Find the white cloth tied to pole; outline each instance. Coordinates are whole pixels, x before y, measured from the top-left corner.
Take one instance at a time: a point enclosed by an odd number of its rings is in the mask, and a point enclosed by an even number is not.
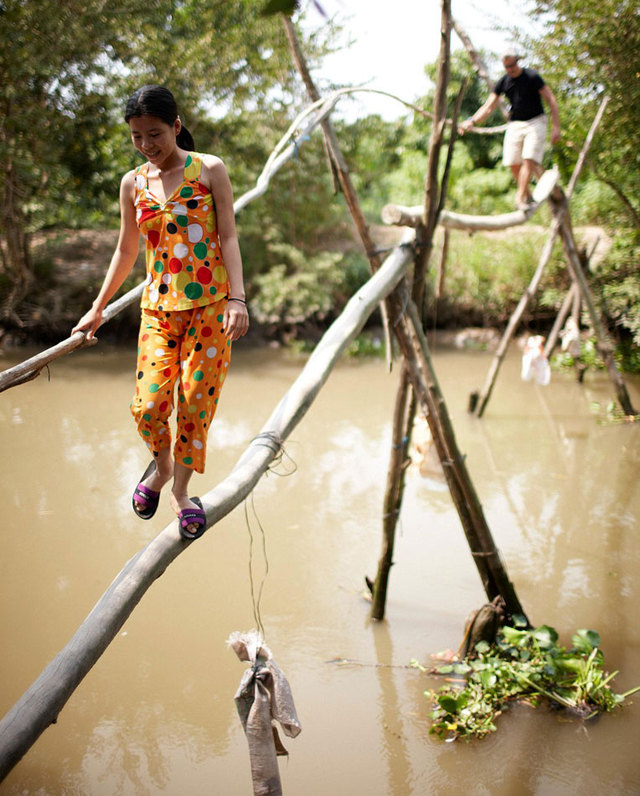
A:
[[[281,796],[282,789],[277,760],[277,755],[288,755],[279,737],[274,721],[278,722],[287,737],[296,737],[302,729],[297,716],[290,687],[283,673],[272,658],[270,650],[256,631],[241,633],[237,631],[232,633],[227,642],[241,660],[251,663],[251,667],[245,671],[235,697],[236,706],[248,741],[253,785],[255,796]]]
[[[533,378],[537,384],[544,386],[549,384],[551,376],[550,366],[548,360],[543,351],[544,343],[544,337],[540,335],[536,335],[528,338],[526,342],[522,359],[521,376],[522,380],[529,381]]]

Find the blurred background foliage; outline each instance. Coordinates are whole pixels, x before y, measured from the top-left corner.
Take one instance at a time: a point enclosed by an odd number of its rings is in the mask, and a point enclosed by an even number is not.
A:
[[[195,137],[197,148],[224,157],[237,197],[253,186],[273,147],[308,100],[291,61],[280,17],[257,16],[254,0],[112,0],[108,5],[46,0],[4,0],[0,5],[0,320],[3,330],[26,337],[43,334],[42,317],[56,334],[90,302],[109,259],[106,254],[99,269],[78,275],[71,302],[58,302],[68,315],[59,324],[41,309],[60,285],[58,245],[78,231],[118,229],[118,181],[137,161],[121,116],[125,99],[139,85],[150,82],[167,84],[178,98],[182,118]],[[601,225],[614,243],[592,277],[595,296],[623,346],[640,346],[640,270],[638,264],[640,225],[640,150],[636,144],[640,119],[640,28],[635,4],[629,0],[532,0],[531,13],[540,20],[541,37],[524,42],[528,64],[539,69],[559,99],[563,141],[547,154],[546,165],[557,164],[566,183],[603,94],[611,99],[571,205],[574,225]],[[341,196],[334,191],[320,134],[316,133],[275,177],[268,192],[237,216],[252,311],[268,337],[314,336],[340,310],[352,292],[367,278],[368,268]],[[384,203],[422,204],[430,125],[428,118],[408,111],[392,122],[373,114],[355,119],[335,118],[334,124],[366,216],[383,246],[391,245],[393,233],[376,229]],[[491,237],[453,233],[444,296],[430,309],[441,324],[504,324],[533,272],[544,237],[544,227],[516,236]],[[501,163],[501,136],[466,136],[455,144],[447,206],[464,213],[493,214],[513,209],[514,185]],[[462,108],[463,119],[481,104],[488,93],[453,36],[449,107],[466,76],[468,82]],[[559,250],[545,279],[530,323],[550,324],[569,283]],[[329,21],[313,34],[298,31],[312,70],[334,44],[335,27]],[[414,101],[427,112],[432,108],[431,94]],[[541,214],[534,223],[548,226],[549,216]],[[426,64],[427,76],[435,77],[436,64]],[[503,122],[498,112],[487,124]]]

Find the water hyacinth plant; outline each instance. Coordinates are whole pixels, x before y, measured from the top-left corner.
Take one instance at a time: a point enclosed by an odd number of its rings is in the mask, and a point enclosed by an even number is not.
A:
[[[640,687],[621,694],[614,693],[610,685],[617,672],[607,674],[603,668],[604,659],[600,646],[600,636],[593,630],[578,630],[572,637],[572,646],[568,649],[558,645],[558,635],[554,628],[544,625],[534,629],[503,626],[494,645],[483,641],[476,644],[474,654],[460,661],[438,667],[435,673],[454,676],[454,681],[435,691],[424,691],[434,704],[430,733],[446,740],[482,738],[496,731],[496,720],[508,703],[518,700],[536,706],[544,702],[560,707],[579,718],[588,719],[599,713],[612,711]]]

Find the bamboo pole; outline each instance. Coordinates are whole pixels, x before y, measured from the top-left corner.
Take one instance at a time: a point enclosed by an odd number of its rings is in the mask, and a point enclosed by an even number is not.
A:
[[[456,132],[455,120],[457,109],[454,115],[449,150],[442,186],[438,185],[437,177],[439,158],[443,140],[446,108],[446,92],[449,70],[450,24],[450,0],[442,0],[440,33],[441,37],[433,117],[425,182],[425,199],[417,226],[416,239],[419,248],[415,263],[412,295],[418,306],[424,307],[425,274],[431,254],[436,223],[446,192],[446,184]],[[410,438],[416,411],[416,397],[408,397],[412,392],[409,382],[409,375],[405,361],[395,403],[394,428],[387,478],[383,516],[383,538],[373,590],[371,617],[376,620],[384,619],[389,576],[392,564],[395,535],[405,485],[406,465],[404,457],[398,455],[397,445],[400,434]],[[461,90],[456,108],[460,108]]]
[[[371,616],[376,619],[384,618],[389,576],[393,561],[395,541],[395,531],[402,503],[405,483],[404,474],[410,462],[408,451],[411,440],[415,410],[415,394],[412,389],[406,362],[403,362],[398,389],[395,400],[391,446],[383,511],[383,539],[376,577],[372,589],[372,599]]]
[[[444,287],[450,240],[450,232],[446,227],[443,232],[443,239],[441,255],[438,264],[435,297],[437,303],[439,301],[444,293]]]
[[[573,234],[568,214],[562,216],[559,232],[566,258],[574,280],[578,284],[581,297],[589,317],[596,339],[596,346],[605,363],[609,377],[614,387],[618,401],[625,415],[634,416],[639,413],[632,405],[624,380],[616,365],[614,355],[615,347],[597,310],[583,270]],[[565,197],[565,206],[569,206]]]
[[[350,176],[348,168],[331,121],[328,114],[321,123],[325,147],[332,169],[333,178],[339,185],[345,198],[346,203],[359,234],[366,256],[369,261],[371,274],[380,267],[380,256],[377,252]],[[299,42],[293,22],[287,14],[281,14],[292,57],[312,101],[319,101],[320,95],[314,83]],[[391,336],[384,302],[381,309],[386,346],[388,368],[391,369]]]
[[[581,301],[579,288],[576,282],[572,281],[571,286],[563,302],[547,339],[544,350],[544,356],[550,357],[557,343],[558,338],[570,311],[577,329],[580,325]],[[593,257],[597,248],[599,236],[593,244],[591,251],[585,255],[584,270],[588,271],[592,257]]]
[[[484,62],[479,53],[474,46],[469,36],[465,30],[455,18],[452,18],[452,26],[465,48],[472,62],[473,67],[477,74],[485,83],[490,92],[493,91],[493,83],[489,76],[488,70]],[[504,101],[501,97],[499,100],[499,108],[502,115],[505,120],[509,120],[509,115],[505,105]]]
[[[560,217],[564,211],[553,206],[554,217],[548,237],[539,259],[538,265],[516,308],[512,314],[498,346],[488,372],[482,389],[479,395],[472,394],[469,404],[471,411],[477,406],[476,415],[482,417],[491,396],[499,370],[507,351],[510,342],[529,303],[537,291],[541,278],[553,252],[553,248],[560,226]]]
[[[54,722],[71,695],[119,631],[144,594],[175,558],[194,543],[181,539],[175,520],[125,565],[69,642],[47,667],[0,722],[0,780],[4,778],[48,726]],[[370,314],[402,278],[413,260],[412,235],[407,235],[382,266],[350,300],[341,314],[326,332],[298,377],[280,401],[261,430],[252,441],[227,477],[202,497],[208,529],[224,517],[249,494],[279,452],[283,443],[308,410],[340,356],[361,330]]]
[[[393,328],[408,368],[414,392],[426,415],[432,437],[438,453],[454,504],[459,516],[489,602],[499,595],[503,598],[508,616],[519,614],[526,617],[491,534],[482,507],[466,466],[465,457],[461,455],[456,441],[453,427],[442,392],[439,386],[417,308],[412,300],[396,291],[389,299],[390,304],[398,315],[398,321]]]
[[[579,295],[578,285],[573,281],[566,295],[547,339],[544,350],[544,356],[550,357],[557,343],[558,338],[574,302],[574,298]]]

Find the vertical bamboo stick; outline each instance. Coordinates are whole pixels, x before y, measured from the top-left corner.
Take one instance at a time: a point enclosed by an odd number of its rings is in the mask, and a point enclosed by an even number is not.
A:
[[[410,298],[401,297],[396,290],[389,300],[400,320],[393,328],[407,365],[416,397],[425,412],[433,440],[437,450],[455,507],[459,516],[489,602],[499,595],[503,598],[508,615],[520,614],[526,617],[491,534],[479,499],[468,472],[465,461],[458,448],[453,427],[442,392],[439,386],[424,333],[416,306]]]
[[[545,269],[551,257],[555,240],[559,230],[560,222],[558,215],[562,211],[554,210],[555,216],[546,242],[539,259],[538,265],[530,282],[510,318],[496,351],[482,389],[477,400],[477,416],[482,417],[491,396],[499,370],[507,351],[510,342],[517,328],[526,309],[536,292]],[[469,406],[473,406],[476,402],[473,395]]]
[[[595,306],[580,260],[568,215],[566,213],[561,220],[560,235],[568,264],[574,279],[577,283],[596,338],[596,346],[605,363],[609,377],[614,387],[618,400],[623,411],[628,416],[638,415],[632,404],[623,378],[615,363],[614,354],[614,346]]]
[[[371,274],[375,272],[380,266],[381,261],[370,235],[369,227],[364,216],[343,155],[330,118],[326,117],[321,123],[326,151],[331,165],[334,182],[338,182],[361,239],[365,253],[369,261]],[[299,42],[293,21],[284,13],[282,18],[292,57],[309,95],[314,102],[320,99],[320,95],[314,83]],[[381,309],[386,346],[388,368],[391,369],[391,335],[384,302],[379,309]]]
[[[387,591],[390,571],[392,566],[395,540],[395,530],[402,503],[405,481],[403,476],[410,461],[408,454],[415,411],[415,400],[406,363],[403,362],[398,390],[396,395],[393,422],[392,441],[383,511],[383,537],[377,572],[373,587],[373,596],[371,612],[372,618],[379,620],[384,618]]]
[[[558,338],[570,311],[574,303],[575,296],[578,295],[578,288],[575,282],[573,282],[566,295],[547,339],[544,350],[544,356],[550,357],[557,343]]]
[[[437,218],[446,189],[438,185],[438,167],[446,117],[446,90],[449,76],[450,32],[450,0],[442,0],[441,11],[441,38],[434,104],[434,110],[425,183],[425,198],[423,219],[416,232],[417,247],[412,294],[415,302],[421,309],[424,305],[425,276],[432,249]],[[377,620],[384,618],[388,581],[392,558],[395,534],[404,488],[406,469],[392,447],[388,471],[383,522],[383,539],[377,574],[374,584],[371,617]],[[399,393],[396,399],[396,413],[403,404],[408,406],[403,425],[407,429],[411,429],[415,418],[416,400],[409,401],[403,396],[406,386],[403,380],[399,387]],[[445,187],[451,156],[451,147],[455,137],[455,125],[453,125],[449,155],[443,181]],[[403,376],[408,379],[405,361]]]

